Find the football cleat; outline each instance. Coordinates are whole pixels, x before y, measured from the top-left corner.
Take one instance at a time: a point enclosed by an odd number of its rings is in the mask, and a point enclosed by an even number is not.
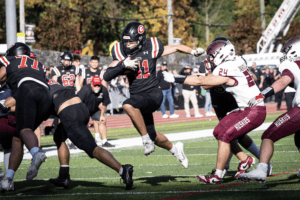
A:
[[[175,144],[176,149],[176,153],[174,155],[181,163],[182,164],[184,168],[188,168],[188,160],[184,153],[183,147],[183,143],[179,142]]]
[[[133,166],[129,164],[125,164],[127,165],[122,165],[123,171],[122,175],[121,176],[123,180],[123,183],[127,184],[126,185],[125,190],[130,190],[132,188],[133,184],[132,175],[133,177]]]
[[[1,191],[7,191],[14,190],[14,183],[13,179],[9,178],[11,177],[4,176],[0,183],[1,183],[0,187]]]
[[[110,144],[112,143],[106,142],[103,144],[102,143],[102,147],[115,147],[115,145]]]
[[[218,175],[213,174],[211,175],[196,175],[195,177],[200,181],[205,184],[220,184],[222,183],[222,179],[217,176]]]
[[[261,183],[265,183],[266,182],[267,172],[267,167],[265,170],[264,168],[262,164],[263,163],[259,163],[256,168],[249,172],[241,174],[238,177],[238,179],[244,182],[256,181]]]
[[[69,186],[70,182],[70,178],[69,176],[66,178],[59,177],[54,179],[49,179],[49,181],[52,185],[53,184],[58,187],[64,187],[64,189],[67,189]]]
[[[238,170],[235,175],[234,178],[237,179],[240,174],[242,174],[248,169],[255,164],[255,158],[248,156],[246,160],[241,162],[240,163],[238,167]]]
[[[147,156],[151,153],[154,152],[155,148],[155,144],[154,143],[151,139],[146,139],[148,140],[143,141],[143,143],[145,150],[144,154]]]
[[[68,146],[70,150],[71,149],[75,149],[74,150],[78,148],[72,143]]]
[[[31,180],[35,177],[37,176],[38,170],[40,166],[44,161],[45,163],[46,158],[47,158],[45,153],[44,151],[40,149],[35,155],[33,158],[31,165],[28,170],[27,173],[26,178],[27,180]]]

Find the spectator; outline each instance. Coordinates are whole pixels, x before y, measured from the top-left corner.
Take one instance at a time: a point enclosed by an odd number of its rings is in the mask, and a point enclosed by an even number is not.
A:
[[[180,116],[174,113],[174,108],[172,94],[171,84],[165,81],[162,72],[164,71],[168,71],[167,64],[168,63],[164,61],[162,64],[162,66],[161,70],[157,72],[157,79],[159,83],[159,88],[161,88],[163,95],[163,100],[161,106],[162,118],[169,118],[167,117],[173,118],[177,118]],[[169,104],[170,116],[167,115],[165,111],[165,101],[166,97],[167,97]]]
[[[156,69],[156,73],[158,73],[161,69],[161,65],[159,64],[157,64]]]
[[[270,70],[268,66],[266,66],[264,70],[266,71],[263,74],[264,78],[263,87],[262,89],[264,89],[271,86],[273,78],[273,74],[269,72],[271,71]],[[267,103],[271,101],[272,100],[272,96],[270,97],[269,97],[265,99],[265,103]]]
[[[295,96],[296,90],[292,87],[287,86],[285,90],[284,90],[286,102],[287,107],[287,111],[289,111],[293,106],[293,100]]]
[[[196,91],[194,87],[195,86],[191,86],[183,84],[182,95],[183,93],[184,101],[184,107],[186,115],[186,117],[191,117],[190,112],[189,103],[190,99],[192,103],[194,109],[195,117],[203,117],[203,115],[199,113],[198,102],[197,103]],[[191,70],[190,66],[185,66],[180,72],[181,75],[191,75]]]
[[[255,83],[256,83],[256,84],[259,88],[260,89],[264,88],[263,87],[264,77],[262,73],[259,69],[258,70],[255,62],[253,62],[252,65],[251,72],[255,75],[257,79]]]

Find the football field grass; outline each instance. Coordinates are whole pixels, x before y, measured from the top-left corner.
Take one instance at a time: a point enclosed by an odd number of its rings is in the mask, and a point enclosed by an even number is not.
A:
[[[298,199],[300,191],[300,179],[296,176],[300,165],[300,156],[294,144],[294,140],[293,136],[289,136],[275,143],[275,152],[271,161],[274,176],[267,179],[266,183],[262,184],[254,182],[248,183],[244,183],[234,179],[233,176],[238,166],[238,161],[234,156],[231,162],[228,174],[223,180],[222,185],[205,185],[199,182],[194,176],[200,174],[206,174],[212,171],[215,167],[217,151],[217,142],[214,137],[201,138],[190,140],[183,140],[185,153],[189,160],[189,169],[184,169],[179,161],[166,150],[157,147],[154,153],[147,157],[143,155],[144,147],[134,147],[109,150],[120,163],[125,164],[132,164],[134,167],[133,180],[134,178],[134,185],[131,191],[125,191],[125,186],[120,179],[120,176],[114,171],[105,166],[94,159],[90,159],[85,153],[71,154],[70,167],[71,183],[69,189],[57,188],[49,183],[47,179],[57,177],[59,170],[59,164],[57,156],[52,156],[47,158],[46,162],[42,164],[37,177],[32,181],[25,181],[26,174],[27,170],[30,165],[30,160],[23,160],[21,165],[15,176],[15,191],[5,193],[0,196],[1,199],[7,199],[21,197],[21,199],[57,199],[61,200],[86,199],[129,199],[131,200],[142,199],[235,199],[239,200],[244,199]],[[196,126],[196,129],[209,129],[214,127],[217,121],[207,121],[156,126],[158,131],[164,133],[170,133],[188,131],[192,131]],[[134,129],[128,128],[118,132],[112,129],[110,134],[119,135],[115,138],[134,137],[138,134],[131,136],[131,133],[135,133]],[[249,136],[253,138],[256,144],[260,147],[262,131],[250,132]],[[42,143],[47,146],[50,140],[50,136],[43,138]],[[278,115],[269,115],[267,121],[273,121]],[[0,165],[3,169],[3,162]]]

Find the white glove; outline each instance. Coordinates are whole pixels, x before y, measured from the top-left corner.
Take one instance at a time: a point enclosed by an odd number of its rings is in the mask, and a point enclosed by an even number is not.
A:
[[[253,107],[260,103],[260,102],[264,101],[265,97],[261,94],[259,94],[259,95],[252,98],[250,100],[248,103],[249,108],[250,107]]]
[[[175,79],[173,74],[169,72],[165,71],[161,72],[163,73],[164,79],[166,82],[173,83],[175,82]]]
[[[191,54],[196,57],[197,57],[205,53],[205,50],[202,48],[198,48],[194,50],[192,50]]]
[[[126,69],[131,69],[129,70],[135,71],[138,67],[138,60],[136,59],[131,59],[131,58],[129,55],[124,61],[123,63]]]

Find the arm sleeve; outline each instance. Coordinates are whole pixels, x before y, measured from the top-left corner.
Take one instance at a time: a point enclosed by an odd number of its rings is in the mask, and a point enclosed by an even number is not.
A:
[[[108,82],[109,81],[120,75],[123,75],[125,68],[122,61],[120,62],[114,67],[109,67],[105,73],[104,72],[103,79]]]
[[[104,88],[103,93],[104,98],[103,101],[103,105],[106,106],[110,104],[111,103],[108,91],[103,85],[103,90]]]
[[[84,88],[83,86],[77,94],[78,96],[81,100],[83,103],[85,100],[86,95],[87,97],[87,91],[85,85]]]

